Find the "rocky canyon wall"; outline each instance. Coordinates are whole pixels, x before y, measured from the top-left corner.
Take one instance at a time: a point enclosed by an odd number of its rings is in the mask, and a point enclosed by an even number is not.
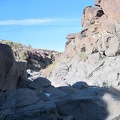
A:
[[[65,52],[62,54],[61,59],[54,70],[49,74],[48,78],[50,78],[54,85],[58,86],[72,84],[78,81],[85,81],[89,84],[91,85],[106,86],[111,86],[119,87],[120,79],[119,81],[120,67],[120,62],[119,64],[120,56],[119,58],[120,50],[120,1],[118,0],[95,0],[94,4],[95,4],[93,7],[91,6],[86,7],[83,11],[82,20],[81,18],[82,31],[77,33],[69,34],[66,36],[67,40],[65,47]]]
[[[97,0],[95,1],[95,5],[94,7],[90,6],[86,7],[83,11],[82,20],[81,18],[82,31],[78,33],[74,34],[70,34],[66,37],[68,40],[66,44],[66,51],[70,52],[71,51],[73,50],[73,45],[74,47],[74,51],[81,52],[85,52],[88,54],[93,54],[98,52],[106,56],[116,56],[120,51],[119,52],[120,45],[119,47],[120,31],[120,7],[120,2],[116,0],[115,1],[109,0]],[[71,47],[72,45],[72,49],[70,49]]]

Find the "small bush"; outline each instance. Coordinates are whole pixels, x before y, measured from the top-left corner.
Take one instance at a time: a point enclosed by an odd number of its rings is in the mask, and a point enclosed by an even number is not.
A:
[[[56,66],[59,61],[59,57],[54,61],[53,62],[53,63],[47,66],[44,70],[44,75],[47,76],[49,75]]]
[[[9,45],[11,48],[13,46],[13,42],[9,41],[4,41],[1,43]]]
[[[18,53],[19,57],[20,60],[25,60],[26,59],[25,56],[24,51],[21,51]]]
[[[85,61],[89,58],[88,57],[87,53],[83,52],[79,52],[81,53],[78,53],[78,57],[81,61]]]

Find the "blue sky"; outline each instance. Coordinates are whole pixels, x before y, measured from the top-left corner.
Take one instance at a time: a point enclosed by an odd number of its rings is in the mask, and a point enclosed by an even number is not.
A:
[[[80,31],[81,30],[80,21],[84,7],[88,6],[93,5],[94,1],[95,0],[0,0],[0,39],[3,39],[10,40],[14,42],[19,42],[26,45],[30,45],[35,48],[47,49],[60,51],[64,51],[64,48],[66,40],[66,35],[69,33],[75,33]]]

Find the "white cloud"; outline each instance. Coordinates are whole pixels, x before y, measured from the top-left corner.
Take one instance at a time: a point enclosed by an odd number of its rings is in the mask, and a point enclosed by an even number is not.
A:
[[[49,19],[25,19],[23,20],[8,20],[0,21],[0,25],[34,25],[38,24],[49,23],[53,21]]]
[[[53,23],[51,24],[58,23],[65,23],[78,21],[80,19],[74,18],[75,19],[65,18],[56,18],[58,19],[54,18],[50,18],[46,19],[30,19],[16,20],[5,20],[1,21],[3,20],[0,21],[0,25],[37,25],[46,24]]]

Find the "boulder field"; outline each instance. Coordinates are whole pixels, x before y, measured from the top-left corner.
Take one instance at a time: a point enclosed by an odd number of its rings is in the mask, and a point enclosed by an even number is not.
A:
[[[16,58],[14,59],[18,62],[21,61],[19,62],[24,62],[26,66],[26,69],[30,69],[32,71],[39,71],[45,68],[49,65],[56,59],[61,55],[61,52],[58,52],[53,50],[39,49],[35,49],[30,46],[31,45],[26,46],[21,44],[22,43],[16,43],[11,41],[5,40],[0,40],[0,43],[9,45],[12,48],[14,57]]]

